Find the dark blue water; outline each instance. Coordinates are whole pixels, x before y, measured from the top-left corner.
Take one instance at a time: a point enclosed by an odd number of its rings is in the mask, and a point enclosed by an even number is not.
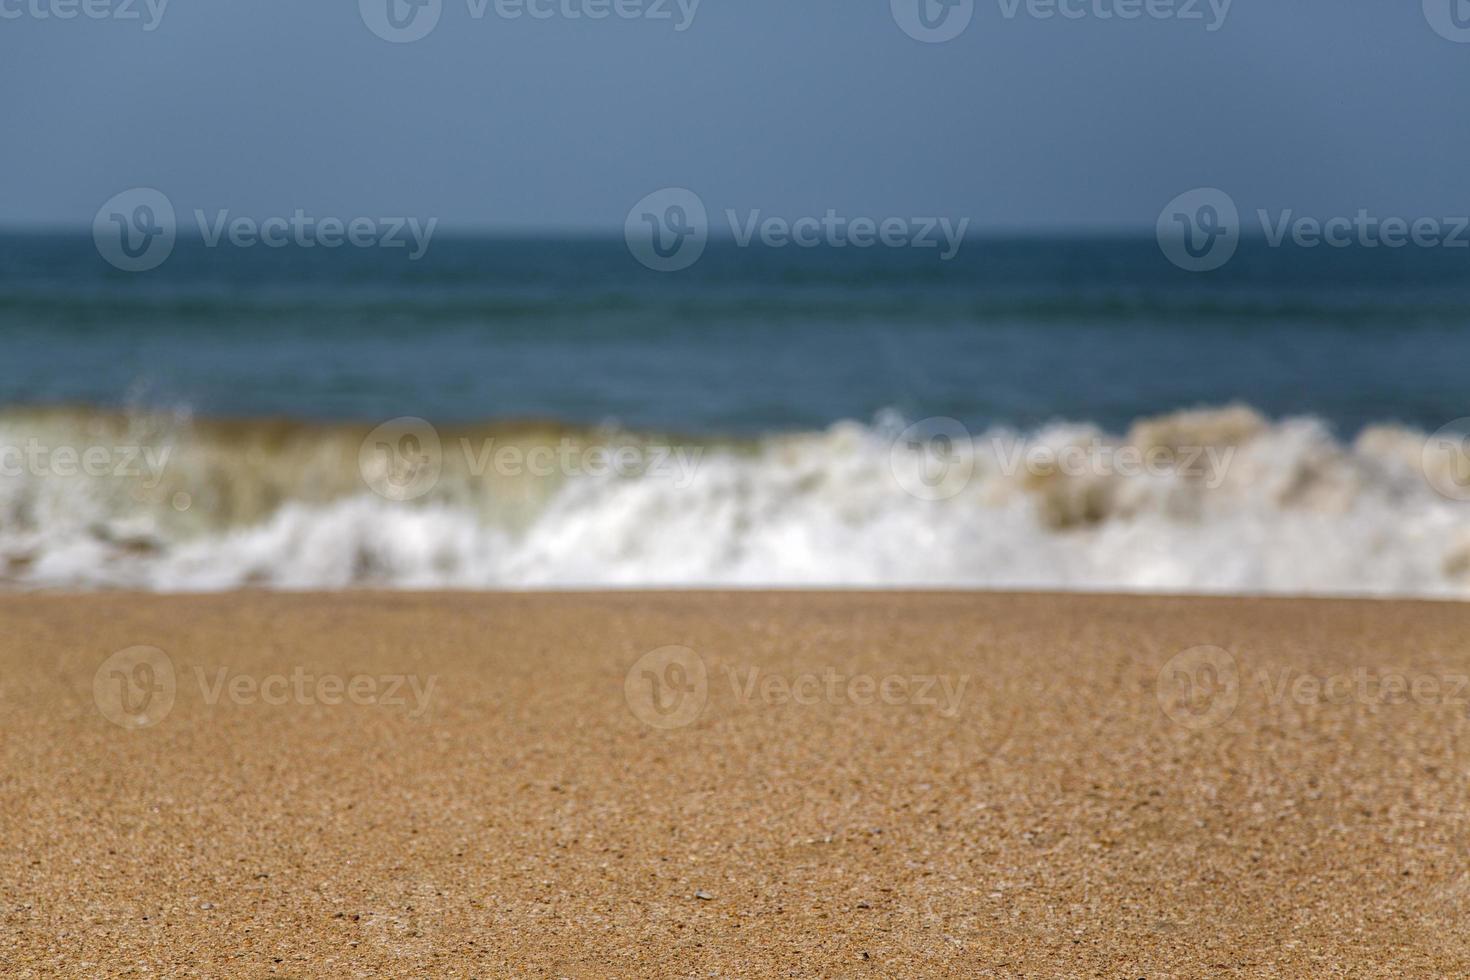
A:
[[[87,236],[0,236],[0,405],[54,403],[139,407],[189,407],[200,415],[372,420],[412,413],[443,422],[532,417],[714,433],[806,429],[895,409],[912,418],[947,414],[979,428],[998,421],[1026,427],[1062,417],[1121,428],[1136,417],[1192,406],[1247,402],[1272,417],[1311,412],[1349,435],[1367,423],[1397,421],[1429,430],[1470,412],[1470,253],[1452,250],[1274,249],[1249,241],[1225,270],[1188,274],[1168,264],[1151,239],[972,241],[948,264],[929,251],[741,248],[718,242],[688,271],[663,275],[638,266],[619,239],[435,239],[423,260],[373,249],[212,249],[185,239],[161,268],[131,275],[105,264]]]

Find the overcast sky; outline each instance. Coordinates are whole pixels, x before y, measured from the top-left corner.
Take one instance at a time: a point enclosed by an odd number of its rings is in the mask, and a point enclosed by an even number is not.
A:
[[[669,18],[503,17],[491,6],[477,19],[470,0],[443,0],[437,24],[422,40],[392,44],[375,35],[356,0],[170,0],[159,19],[146,0],[0,0],[0,225],[89,225],[101,202],[129,186],[156,186],[178,206],[262,217],[289,214],[439,217],[442,228],[619,230],[634,201],[665,185],[693,188],[710,207],[781,215],[970,216],[973,231],[1151,229],[1162,205],[1181,191],[1211,184],[1229,191],[1245,212],[1292,207],[1299,213],[1440,216],[1470,213],[1470,45],[1440,37],[1418,0],[1235,0],[1224,17],[1200,0],[1198,20],[1099,18],[1129,0],[1087,0],[1081,19],[1035,18],[1008,0],[976,0],[969,27],[947,43],[923,43],[905,34],[888,0],[701,0],[692,17],[668,0]],[[40,17],[53,6],[127,4],[138,20]],[[599,0],[554,0],[581,11]]]

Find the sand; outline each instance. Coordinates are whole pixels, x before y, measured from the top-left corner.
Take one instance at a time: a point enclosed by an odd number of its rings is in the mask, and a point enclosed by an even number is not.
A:
[[[998,595],[633,594],[580,595],[298,595],[15,597],[0,599],[0,976],[893,977],[1456,977],[1470,975],[1470,685],[1470,604]]]

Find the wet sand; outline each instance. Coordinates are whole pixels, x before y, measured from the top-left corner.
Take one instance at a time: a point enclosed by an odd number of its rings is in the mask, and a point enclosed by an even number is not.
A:
[[[592,595],[295,595],[12,597],[0,599],[0,974],[11,976],[898,977],[1454,977],[1470,970],[1470,604],[1009,595],[607,593]]]

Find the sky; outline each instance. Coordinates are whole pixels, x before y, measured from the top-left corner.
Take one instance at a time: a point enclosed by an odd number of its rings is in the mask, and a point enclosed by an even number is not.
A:
[[[712,209],[779,215],[968,216],[972,233],[1149,230],[1167,201],[1192,187],[1222,187],[1247,211],[1290,208],[1300,214],[1463,215],[1470,211],[1466,164],[1470,156],[1470,41],[1456,42],[1450,3],[1470,25],[1470,0],[1312,0],[1214,0],[1148,0],[1157,16],[1104,17],[1146,0],[1059,0],[1080,17],[1045,16],[1046,0],[975,0],[962,33],[940,44],[914,39],[916,0],[700,0],[557,0],[442,0],[434,28],[421,39],[395,44],[373,33],[389,0],[167,0],[44,0],[0,0],[0,226],[88,226],[103,201],[128,187],[158,187],[180,208],[263,217],[302,209],[315,216],[435,216],[444,230],[617,232],[635,201],[664,186],[692,188]],[[503,17],[496,4],[541,3],[549,17]],[[570,18],[619,3],[624,15]],[[85,4],[101,17],[58,18]]]

